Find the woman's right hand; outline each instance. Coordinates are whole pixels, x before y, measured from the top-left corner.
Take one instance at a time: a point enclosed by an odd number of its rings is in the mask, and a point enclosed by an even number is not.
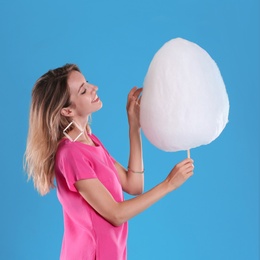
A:
[[[176,165],[171,171],[165,180],[166,184],[167,183],[170,190],[171,191],[175,190],[176,189],[182,185],[185,181],[193,175],[193,168],[194,170],[193,160],[189,158],[187,158]]]
[[[132,88],[128,95],[126,108],[128,117],[129,126],[136,127],[138,130],[140,127],[140,108],[141,96],[142,88],[139,88],[135,87],[133,88]]]

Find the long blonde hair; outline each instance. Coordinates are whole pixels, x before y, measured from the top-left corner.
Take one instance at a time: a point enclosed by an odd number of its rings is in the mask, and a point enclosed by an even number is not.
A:
[[[55,155],[58,144],[63,136],[63,129],[70,123],[69,119],[61,115],[61,109],[70,105],[70,94],[67,82],[69,74],[73,71],[80,71],[76,65],[72,64],[66,64],[65,66],[52,70],[50,70],[38,79],[33,87],[30,111],[29,126],[26,151],[25,152],[25,168],[28,174],[28,179],[32,178],[35,187],[41,195],[47,194],[50,190],[50,189],[55,187],[54,182],[55,172],[54,174]]]

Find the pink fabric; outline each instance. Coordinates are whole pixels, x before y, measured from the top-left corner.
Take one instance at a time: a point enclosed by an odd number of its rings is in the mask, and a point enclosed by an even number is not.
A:
[[[92,134],[90,136],[97,146],[91,146],[78,142],[72,142],[66,139],[61,142],[56,153],[55,169],[57,185],[57,196],[63,208],[64,224],[64,233],[60,259],[65,260],[126,260],[127,222],[118,227],[113,226],[101,216],[83,199],[74,186],[75,182],[85,179],[98,178],[108,190],[117,202],[123,201],[123,194],[117,171],[114,165],[114,160],[109,154],[99,140]]]

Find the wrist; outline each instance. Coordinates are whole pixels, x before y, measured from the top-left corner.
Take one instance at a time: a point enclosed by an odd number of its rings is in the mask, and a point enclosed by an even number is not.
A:
[[[142,166],[142,170],[137,170],[139,171],[135,170],[134,170],[128,166],[128,172],[129,172],[137,174],[144,174],[144,169]]]
[[[157,185],[157,187],[160,191],[161,197],[163,197],[170,193],[171,191],[169,186],[167,182],[165,181],[163,181]]]
[[[162,182],[164,188],[167,193],[169,193],[176,189],[176,187],[167,179]]]
[[[140,126],[134,125],[129,125],[129,132],[132,133],[136,133],[140,134],[141,130]]]

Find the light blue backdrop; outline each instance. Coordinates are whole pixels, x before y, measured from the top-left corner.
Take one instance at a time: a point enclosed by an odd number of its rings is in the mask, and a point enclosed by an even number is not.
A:
[[[209,145],[198,148],[191,151],[196,167],[194,176],[183,187],[169,195],[152,207],[129,222],[130,227],[128,245],[129,260],[154,260],[158,259],[195,260],[259,260],[259,89],[260,53],[259,0],[140,0],[122,1],[54,0],[38,1],[0,0],[0,25],[1,81],[0,94],[2,102],[1,114],[1,170],[0,259],[23,260],[58,260],[63,231],[62,212],[54,190],[45,197],[38,196],[31,182],[27,183],[22,164],[27,135],[29,106],[31,89],[36,79],[49,69],[71,62],[78,64],[88,79],[99,86],[99,94],[104,104],[103,109],[93,116],[93,129],[114,157],[123,164],[127,165],[128,151],[128,134],[125,108],[126,96],[131,87],[135,85],[141,86],[150,62],[156,51],[168,40],[179,37],[195,42],[208,51],[218,64],[226,84],[231,106],[229,123],[219,138]],[[146,177],[146,191],[164,179],[173,165],[186,156],[184,152],[166,153],[155,148],[144,137],[143,142]]]

